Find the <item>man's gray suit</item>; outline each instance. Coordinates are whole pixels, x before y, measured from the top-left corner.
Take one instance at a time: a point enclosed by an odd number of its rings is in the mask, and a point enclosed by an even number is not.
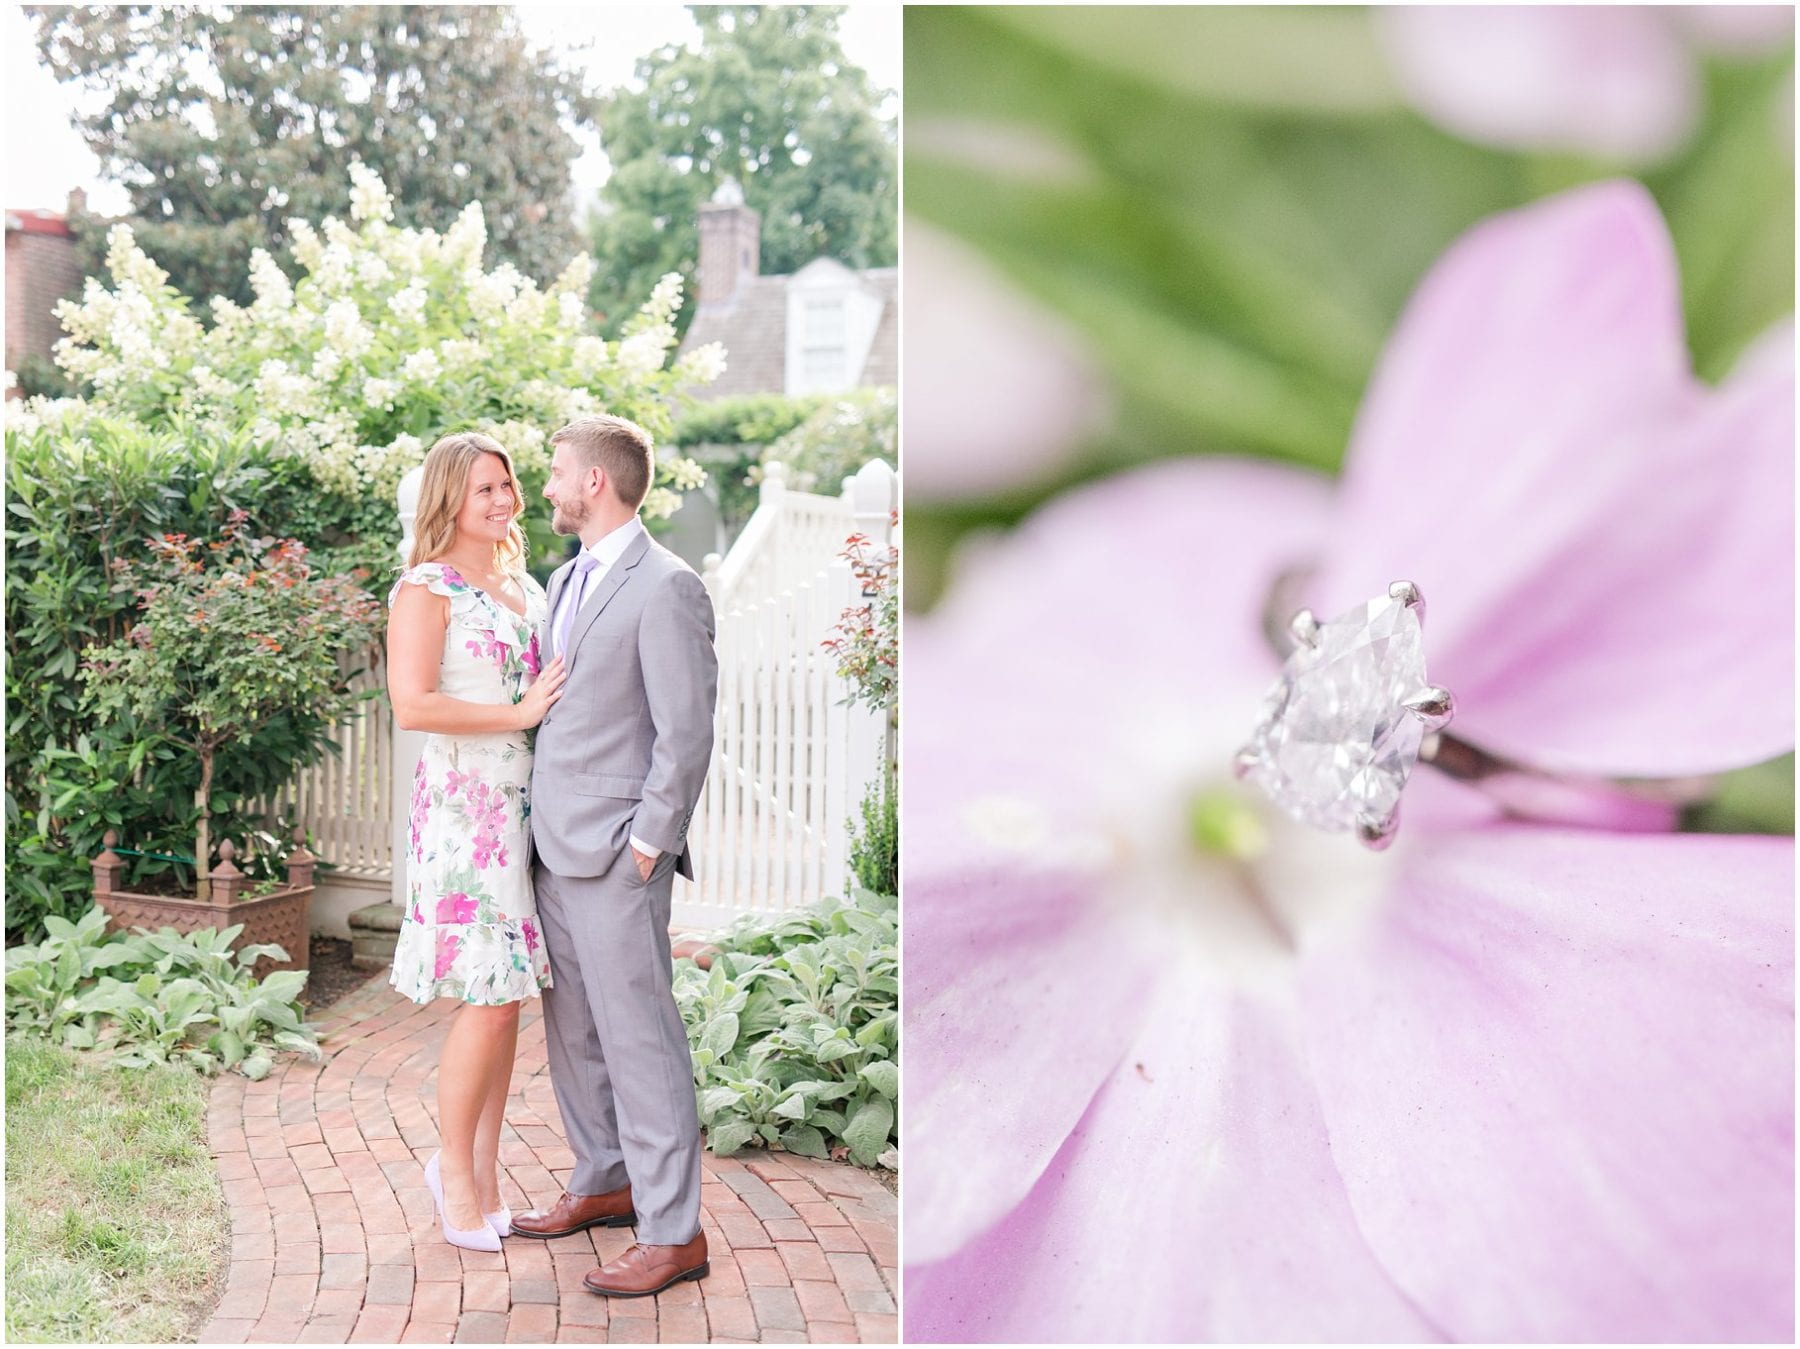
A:
[[[669,928],[673,872],[693,878],[686,836],[711,757],[717,678],[713,608],[701,579],[681,560],[643,534],[593,583],[569,626],[566,655],[567,683],[537,732],[530,801],[537,903],[554,978],[543,999],[552,1081],[576,1163],[568,1192],[592,1196],[632,1185],[639,1242],[658,1245],[686,1244],[699,1230],[701,1141],[687,1036],[672,994]],[[632,835],[662,850],[646,882],[628,845]],[[553,616],[573,564],[566,564],[552,576],[547,599]]]

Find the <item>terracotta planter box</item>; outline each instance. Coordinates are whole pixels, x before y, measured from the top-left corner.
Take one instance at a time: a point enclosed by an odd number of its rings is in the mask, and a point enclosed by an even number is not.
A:
[[[252,882],[234,864],[235,847],[228,840],[220,846],[221,863],[210,873],[212,899],[204,902],[194,898],[147,894],[119,888],[126,861],[112,850],[118,836],[108,830],[103,852],[92,860],[95,902],[108,916],[108,929],[127,932],[139,927],[157,930],[167,926],[184,935],[205,928],[220,930],[242,923],[245,929],[233,943],[233,950],[261,943],[279,944],[291,957],[284,963],[265,957],[256,961],[255,974],[259,979],[276,970],[307,969],[309,962],[309,914],[315,858],[300,843],[286,861],[287,885],[271,894],[251,898]]]

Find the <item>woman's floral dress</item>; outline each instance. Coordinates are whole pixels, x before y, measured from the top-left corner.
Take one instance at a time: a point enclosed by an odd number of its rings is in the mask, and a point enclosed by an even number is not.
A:
[[[549,961],[538,926],[531,880],[528,823],[533,731],[469,735],[429,734],[415,776],[411,807],[407,903],[395,955],[391,984],[416,1003],[447,996],[475,1004],[496,1005],[534,996],[551,982]],[[544,591],[527,576],[525,617],[466,581],[448,564],[433,561],[405,570],[389,598],[390,606],[404,584],[422,585],[450,600],[451,613],[437,691],[464,701],[487,704],[518,703],[541,667],[539,634],[548,616]]]

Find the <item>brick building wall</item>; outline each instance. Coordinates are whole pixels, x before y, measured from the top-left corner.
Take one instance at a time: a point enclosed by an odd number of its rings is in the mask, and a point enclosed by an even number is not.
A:
[[[50,211],[6,211],[5,258],[5,368],[16,369],[18,361],[29,354],[49,359],[53,345],[64,335],[54,312],[58,300],[79,294],[83,279],[75,242],[64,218]]]

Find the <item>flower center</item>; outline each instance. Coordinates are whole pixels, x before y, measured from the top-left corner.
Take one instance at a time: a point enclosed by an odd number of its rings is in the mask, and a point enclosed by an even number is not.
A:
[[[1142,699],[1112,739],[1109,755],[1083,775],[1079,801],[1066,792],[1007,791],[975,795],[961,811],[966,843],[979,858],[1012,858],[1020,869],[1090,878],[1092,897],[1140,932],[1149,948],[1189,960],[1229,984],[1286,984],[1298,952],[1326,939],[1337,923],[1367,915],[1378,905],[1391,875],[1393,854],[1374,854],[1286,817],[1255,792],[1229,777],[1232,711],[1254,698],[1254,690],[1241,688],[1213,698]]]
[[[1267,851],[1270,835],[1259,813],[1240,794],[1221,785],[1196,792],[1188,803],[1187,817],[1191,843],[1201,854],[1238,862],[1253,862]]]

